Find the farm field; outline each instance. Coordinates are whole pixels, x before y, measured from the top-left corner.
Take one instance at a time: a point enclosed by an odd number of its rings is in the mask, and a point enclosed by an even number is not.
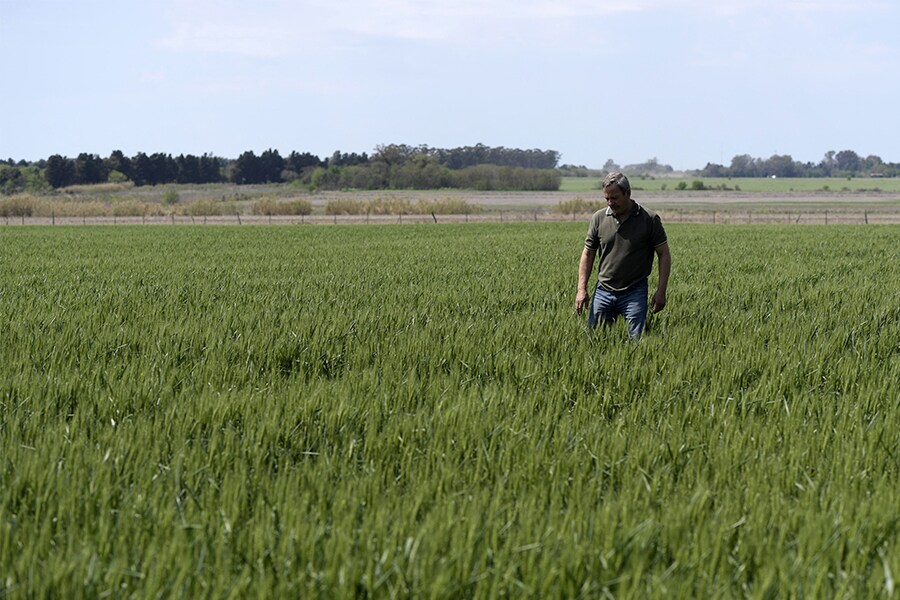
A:
[[[505,223],[308,227],[37,226],[0,229],[0,597],[436,597],[752,597],[891,597],[900,573],[900,330],[900,226],[666,225],[674,261],[668,304],[641,342],[630,342],[622,326],[590,333],[573,309],[577,267],[587,223]]]
[[[778,194],[794,192],[879,192],[900,193],[900,178],[867,177],[863,178],[826,177],[820,178],[768,178],[764,177],[746,178],[713,178],[696,176],[648,177],[630,176],[633,188],[637,191],[659,192],[664,191],[676,191],[678,184],[683,182],[689,190],[695,181],[701,181],[707,190],[740,191],[757,193]],[[602,178],[592,177],[563,177],[561,191],[574,191],[578,192],[593,191],[599,192]]]

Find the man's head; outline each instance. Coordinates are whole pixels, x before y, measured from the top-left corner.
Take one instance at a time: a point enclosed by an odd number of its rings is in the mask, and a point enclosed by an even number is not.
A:
[[[631,208],[631,201],[630,197],[631,189],[630,184],[626,176],[620,172],[611,172],[605,178],[603,184],[603,193],[608,206],[617,217],[625,216]]]
[[[617,171],[613,171],[608,174],[604,180],[602,187],[604,191],[611,186],[617,186],[622,193],[629,197],[631,190],[630,183],[626,176],[622,173]]]

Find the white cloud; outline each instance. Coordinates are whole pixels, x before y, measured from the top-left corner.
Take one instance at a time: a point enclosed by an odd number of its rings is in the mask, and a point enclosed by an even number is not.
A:
[[[703,0],[459,0],[452,2],[441,0],[301,0],[262,0],[252,3],[235,0],[172,0],[169,10],[171,29],[160,43],[165,49],[182,52],[219,53],[265,58],[294,55],[314,49],[339,48],[374,39],[393,39],[478,44],[487,44],[513,36],[567,34],[567,27],[553,28],[560,24],[577,25],[591,19],[640,12],[696,13],[708,17],[757,17],[761,18],[806,17],[826,13],[874,11],[888,6],[884,0],[857,0],[851,4],[843,0],[719,0],[713,3]]]
[[[517,28],[539,28],[546,20],[574,20],[642,10],[647,3],[639,0],[571,0],[560,2],[545,0],[497,0],[490,2],[475,0],[458,0],[452,3],[434,0],[349,0],[342,2],[327,0],[306,0],[299,2],[284,0],[261,0],[257,3],[174,0],[168,12],[172,26],[160,43],[165,49],[182,52],[223,53],[262,58],[282,56],[321,45],[339,46],[361,39],[399,39],[429,41],[482,42],[484,31],[493,31],[499,36]]]

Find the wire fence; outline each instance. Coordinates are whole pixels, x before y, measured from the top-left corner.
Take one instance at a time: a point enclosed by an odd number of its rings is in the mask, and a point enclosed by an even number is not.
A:
[[[322,215],[244,215],[240,214],[200,216],[181,215],[153,216],[27,216],[0,216],[0,226],[89,225],[314,225],[492,223],[586,221],[592,216],[588,213],[565,213],[537,210],[533,211],[511,210],[507,211],[490,211],[468,214]],[[700,223],[721,225],[738,224],[788,224],[799,225],[822,224],[900,224],[900,209],[881,207],[874,209],[806,210],[802,211],[748,210],[703,210],[671,209],[656,211],[665,223]]]

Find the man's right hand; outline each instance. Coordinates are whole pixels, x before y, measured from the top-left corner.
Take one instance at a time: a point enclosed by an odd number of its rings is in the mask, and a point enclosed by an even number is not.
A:
[[[578,290],[576,297],[576,306],[575,306],[577,314],[581,315],[582,313],[588,298],[588,294],[586,290]]]

